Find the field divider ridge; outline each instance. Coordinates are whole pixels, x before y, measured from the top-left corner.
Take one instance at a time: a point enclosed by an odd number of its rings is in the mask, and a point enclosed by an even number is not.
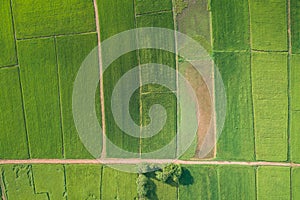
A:
[[[92,31],[88,32],[80,32],[76,33],[62,34],[53,35],[43,36],[39,36],[24,38],[16,38],[16,41],[33,40],[34,39],[47,39],[57,37],[72,36],[81,35],[94,34],[98,32]]]

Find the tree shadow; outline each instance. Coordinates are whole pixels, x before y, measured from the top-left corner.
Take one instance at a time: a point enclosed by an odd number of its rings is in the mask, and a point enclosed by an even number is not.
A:
[[[194,179],[192,175],[188,169],[184,167],[182,167],[182,174],[179,180],[179,184],[182,185],[192,185],[194,183]]]
[[[155,185],[154,181],[149,178],[149,184],[151,184],[152,189],[147,195],[147,197],[151,200],[159,200],[157,194],[156,195],[157,188],[156,183]]]

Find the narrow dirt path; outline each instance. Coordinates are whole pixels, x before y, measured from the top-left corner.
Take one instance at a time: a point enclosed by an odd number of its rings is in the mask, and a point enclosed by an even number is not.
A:
[[[104,88],[103,84],[103,80],[102,76],[103,72],[102,61],[102,51],[101,46],[100,27],[98,9],[97,0],[95,0],[93,1],[94,5],[95,15],[96,27],[98,43],[98,49],[99,67],[100,85],[100,98],[101,110],[102,128],[102,152],[101,157],[104,158],[106,157],[106,134],[105,129],[106,131],[105,118],[105,114],[104,97],[104,93],[103,88]]]
[[[126,159],[112,158],[110,159],[39,159],[17,160],[0,160],[0,165],[15,164],[104,164],[108,165],[121,164],[137,164],[144,163],[163,164],[174,163],[186,165],[231,165],[254,166],[272,166],[293,167],[300,167],[300,164],[296,163],[279,162],[257,161],[252,162],[242,161],[212,161],[206,160],[208,161],[202,160],[201,161],[193,160],[187,161],[183,160],[161,159]]]

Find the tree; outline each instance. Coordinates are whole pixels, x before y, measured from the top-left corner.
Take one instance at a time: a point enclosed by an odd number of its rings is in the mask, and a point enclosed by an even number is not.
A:
[[[179,184],[179,180],[182,174],[182,169],[180,165],[178,164],[171,163],[162,169],[163,170],[157,171],[155,172],[156,176],[157,179],[163,182],[173,181],[174,182],[177,184]]]
[[[154,187],[154,186],[147,176],[146,176],[143,174],[139,174],[139,175],[136,182],[137,183],[137,187],[138,199],[146,200],[150,199],[148,198],[151,192],[153,191]]]

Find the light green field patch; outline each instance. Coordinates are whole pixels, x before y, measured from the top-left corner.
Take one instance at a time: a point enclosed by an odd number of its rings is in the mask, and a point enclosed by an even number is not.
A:
[[[156,190],[155,193],[157,197],[157,199],[162,200],[177,200],[177,188],[168,184],[161,182],[162,181],[153,180],[156,186]]]
[[[281,167],[261,166],[263,167],[258,167],[257,172],[257,197],[258,199],[269,200],[290,200],[290,168],[286,167]]]
[[[4,171],[4,182],[6,186],[6,191],[7,199],[12,200],[24,199],[33,200],[48,200],[47,194],[45,193],[41,194],[37,194],[35,190],[35,185],[32,173],[32,169],[30,165],[6,165],[2,167]]]
[[[180,180],[181,184],[179,187],[179,200],[193,199],[206,200],[211,200],[218,199],[218,180],[216,168],[212,166],[206,166],[200,165],[202,166],[192,165],[187,165],[183,166],[183,174]]]
[[[226,119],[223,130],[217,144],[217,158],[227,160],[254,160],[254,141],[253,120],[251,87],[250,54],[248,53],[215,53],[215,63],[222,77],[225,88],[227,97]],[[219,105],[218,100],[220,99],[216,98],[216,105]]]
[[[212,27],[213,31],[213,46],[214,50],[249,50],[249,42],[250,38],[249,29],[249,21],[248,0],[211,0]]]
[[[290,138],[291,160],[294,162],[300,163],[300,111],[291,111],[291,129]]]
[[[298,0],[292,0],[290,1],[291,5],[290,7],[291,11],[291,32],[292,36],[291,40],[292,44],[292,52],[295,53],[300,53],[300,1]]]
[[[0,85],[1,89],[0,96],[0,139],[0,159],[25,159],[29,157],[28,152],[28,146],[26,136],[26,132],[23,113],[20,83],[19,75],[17,67],[0,69]]]
[[[53,39],[36,39],[34,40],[25,40],[17,42],[19,55],[21,82],[23,90],[26,122],[28,133],[31,157],[34,158],[62,158],[62,138],[60,112],[59,96],[56,57],[55,45]]]
[[[163,128],[155,135],[150,138],[145,138],[141,139],[141,143],[142,153],[146,153],[158,150],[166,146],[166,145],[170,145],[171,151],[166,151],[165,154],[160,154],[158,158],[175,158],[176,154],[176,128],[177,123],[176,110],[176,96],[172,93],[149,93],[145,94],[142,94],[141,98],[142,108],[142,124],[145,126],[150,123],[149,111],[151,107],[155,104],[159,104],[164,107],[167,114],[167,118]],[[153,116],[158,118],[163,116],[163,111],[157,116]],[[174,141],[171,140],[175,139]]]
[[[67,165],[65,166],[66,174],[66,180],[67,186],[66,184],[67,192],[67,199],[76,199],[99,200],[101,195],[100,193],[101,181],[102,166],[98,165],[90,165],[78,164],[76,165]]]
[[[173,53],[158,49],[140,49],[139,54],[140,64],[155,63],[166,65],[174,69],[176,68],[175,56]],[[163,28],[174,29],[173,16],[172,12],[167,12],[165,13],[154,14],[148,15],[144,15],[137,17],[137,28],[146,27],[159,27]],[[167,74],[162,71],[164,70],[156,71],[158,70],[145,71],[141,66],[141,80],[143,84],[143,80],[148,79],[151,77],[162,77],[166,77],[174,83],[174,88],[176,84],[176,72]],[[169,46],[175,50],[175,37],[169,38],[165,38],[159,37],[156,39],[151,41],[150,38],[148,39],[141,35],[143,41],[147,41],[153,46],[159,46],[163,41],[165,46]],[[151,85],[147,85],[142,87],[142,93],[164,90],[162,87]]]
[[[138,66],[137,53],[133,51],[122,56],[117,59],[105,70],[103,79],[104,89],[105,116],[106,130],[106,135],[111,142],[122,149],[132,152],[138,153],[140,149],[139,142],[139,138],[132,137],[129,134],[122,131],[115,122],[111,107],[111,96],[116,84],[123,75],[131,69]],[[135,21],[134,4],[133,0],[117,1],[103,0],[105,1],[98,1],[99,15],[101,34],[101,39],[102,41],[120,32],[135,28]],[[123,157],[125,156],[115,152],[115,150],[109,146],[107,146],[107,156],[112,157]],[[120,44],[132,46],[135,43],[135,39],[131,40],[125,41],[120,41]],[[135,116],[139,116],[139,108],[134,106],[134,110],[130,113]],[[115,53],[113,52],[115,47],[108,50],[101,55],[105,57],[105,54]],[[122,91],[126,92],[131,85],[122,85]],[[124,94],[118,93],[119,96],[118,101],[123,101]],[[135,106],[138,104],[138,98],[136,98]]]
[[[219,171],[219,178],[220,198],[221,200],[234,199],[239,199],[244,200],[248,199],[251,200],[256,198],[255,181],[255,168],[246,166],[222,166],[218,169]]]
[[[267,0],[263,1],[257,0],[249,0],[250,8],[250,15],[252,44],[252,48],[258,50],[283,51],[287,51],[288,46],[287,43],[287,2],[280,0]]]
[[[287,87],[288,83],[287,78],[287,54],[283,53],[253,53],[252,58],[252,71],[253,93],[254,115],[256,150],[256,155],[258,160],[281,161],[287,161],[287,132],[288,110],[288,106]]]
[[[136,14],[142,14],[155,12],[172,10],[172,0],[135,0],[135,6]]]
[[[32,169],[34,180],[34,182],[36,193],[48,193],[50,199],[66,199],[66,194],[64,180],[65,180],[64,171],[63,165],[48,165],[45,164],[41,165],[34,165],[33,164]]]
[[[66,158],[91,158],[91,155],[87,151],[80,140],[78,133],[75,126],[73,117],[72,108],[72,101],[73,85],[79,69],[82,63],[86,57],[97,45],[97,38],[96,34],[88,34],[86,35],[68,36],[58,37],[57,40],[58,64],[58,68],[60,85],[61,102],[62,112],[62,119],[64,142],[64,152]],[[97,95],[95,101],[97,108],[96,112],[100,114],[100,100],[99,89],[97,89]]]
[[[28,0],[25,1],[21,0],[13,0],[13,12],[15,19],[15,23],[17,38],[26,38],[42,36],[58,35],[74,33],[88,32],[96,30],[94,16],[94,10],[92,1],[72,0],[67,1],[55,0],[46,0],[42,1]]]
[[[102,184],[102,198],[100,199],[129,199],[133,199],[138,196],[137,195],[136,182],[137,174],[132,173],[128,173],[113,169],[109,167],[104,167],[103,171]]]
[[[291,109],[294,110],[300,111],[300,66],[300,55],[292,55],[291,60]]]
[[[17,63],[15,47],[14,34],[12,19],[10,3],[10,0],[2,0],[0,3],[0,14],[1,18],[0,35],[0,67],[2,66],[6,66],[13,65]]]
[[[292,182],[292,199],[297,200],[295,199],[300,199],[300,168],[296,167],[298,168],[292,168],[292,178],[291,176]]]

